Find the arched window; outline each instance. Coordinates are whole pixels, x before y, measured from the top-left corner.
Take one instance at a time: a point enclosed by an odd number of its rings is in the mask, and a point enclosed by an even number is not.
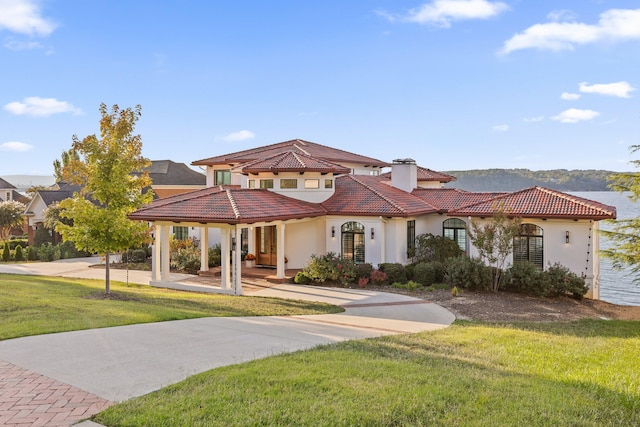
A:
[[[458,245],[462,251],[467,252],[467,236],[466,223],[462,220],[455,218],[444,220],[443,225],[443,236],[451,239],[455,241]]]
[[[514,262],[531,262],[539,268],[543,270],[543,229],[540,227],[534,224],[525,223],[520,226],[520,235],[514,239]]]
[[[364,233],[365,229],[363,225],[357,222],[348,222],[342,225],[341,230],[342,254],[342,258],[351,260],[356,263],[360,264],[365,262],[365,237]]]

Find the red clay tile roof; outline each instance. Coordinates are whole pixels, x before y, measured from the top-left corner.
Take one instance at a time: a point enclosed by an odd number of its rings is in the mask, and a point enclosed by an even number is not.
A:
[[[431,170],[430,169],[418,166],[417,169],[417,182],[423,182],[432,181],[444,183],[451,182],[458,179],[454,176],[439,172]],[[392,172],[390,171],[380,175],[383,177],[390,179]]]
[[[278,143],[241,151],[194,161],[191,165],[236,165],[253,161],[279,153],[286,151],[293,151],[334,163],[350,163],[362,165],[385,167],[390,165],[379,160],[311,142],[298,139],[295,139]]]
[[[287,151],[274,154],[268,157],[259,159],[239,166],[238,168],[244,173],[277,172],[317,172],[339,174],[345,174],[350,173],[350,169],[337,164],[313,157],[309,155],[293,151]]]
[[[439,210],[445,212],[468,205],[491,199],[497,196],[507,194],[503,192],[488,193],[482,192],[469,192],[464,190],[453,188],[447,188],[427,189],[419,188],[413,190],[412,194],[437,208]]]
[[[533,187],[516,192],[504,194],[490,199],[449,211],[449,215],[482,217],[487,216],[492,216],[497,209],[503,206],[510,216],[530,218],[566,218],[599,220],[616,218],[616,208],[601,203],[549,189],[538,187]]]
[[[334,195],[321,204],[329,214],[340,215],[379,216],[404,217],[436,212],[436,208],[414,196],[397,188],[392,187],[376,176],[356,175],[347,175],[336,178]]]
[[[322,216],[326,214],[325,210],[319,205],[294,199],[263,189],[243,189],[224,187],[213,187],[154,201],[149,205],[129,215],[129,219],[149,221],[168,221],[208,223],[245,224],[278,220],[295,219]]]

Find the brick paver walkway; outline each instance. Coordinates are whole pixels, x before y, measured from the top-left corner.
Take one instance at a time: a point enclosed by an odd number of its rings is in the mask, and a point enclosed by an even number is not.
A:
[[[4,361],[0,361],[0,425],[5,426],[69,426],[81,420],[89,417],[107,408],[114,403],[71,386]]]

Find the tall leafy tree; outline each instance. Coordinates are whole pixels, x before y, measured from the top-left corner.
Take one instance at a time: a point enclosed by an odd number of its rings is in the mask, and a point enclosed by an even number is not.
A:
[[[12,229],[23,226],[23,216],[25,209],[25,205],[17,201],[9,200],[11,201],[6,201],[0,202],[0,240],[7,240]]]
[[[519,235],[521,222],[521,218],[509,218],[503,206],[499,206],[491,221],[481,224],[476,221],[471,221],[471,229],[469,230],[469,238],[478,251],[480,258],[488,265],[492,268],[493,281],[492,286],[493,291],[497,292],[501,284],[502,272],[505,266],[507,258],[513,251],[513,246],[514,238]]]
[[[53,163],[54,171],[54,176],[57,182],[65,181],[64,180],[63,172],[65,167],[70,163],[75,160],[79,160],[79,156],[77,152],[74,148],[61,152],[61,159],[55,159]]]
[[[637,283],[640,282],[640,215],[633,218],[627,219],[612,220],[613,226],[610,231],[602,231],[613,243],[609,249],[601,249],[600,254],[611,259],[613,268],[620,269],[626,266],[630,267],[636,278],[633,280]],[[623,172],[613,174],[609,176],[610,185],[609,186],[612,190],[628,194],[629,199],[636,202],[640,199],[640,172]],[[634,145],[630,147],[630,152],[634,153],[640,150],[640,145]],[[632,160],[630,163],[636,168],[640,167],[640,160]]]
[[[134,135],[135,124],[141,115],[141,107],[121,109],[115,104],[109,112],[105,104],[101,104],[99,110],[101,115],[100,126],[100,137],[89,135],[81,140],[74,134],[72,149],[78,153],[78,159],[71,159],[63,171],[63,180],[80,185],[82,189],[71,198],[61,201],[60,217],[73,220],[73,225],[66,224],[62,221],[57,221],[56,228],[65,241],[73,241],[77,249],[96,253],[106,256],[105,284],[106,294],[110,293],[110,278],[109,274],[110,254],[132,247],[138,246],[149,240],[148,224],[129,220],[127,215],[151,201],[154,193],[145,190],[151,183],[148,173],[143,171],[151,162],[142,156],[142,139],[140,135]]]

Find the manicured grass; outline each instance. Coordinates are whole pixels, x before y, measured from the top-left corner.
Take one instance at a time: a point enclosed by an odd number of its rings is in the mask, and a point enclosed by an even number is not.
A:
[[[442,331],[348,342],[213,370],[148,395],[116,405],[97,415],[95,420],[108,426],[321,426],[604,426],[640,425],[640,322],[584,320],[570,323],[485,324],[473,322],[459,322]]]
[[[245,296],[241,297],[181,292],[155,288],[149,286],[112,282],[111,293],[121,299],[104,299],[104,281],[78,279],[0,274],[0,340],[30,335],[132,324],[203,317],[285,315],[330,313],[341,312],[341,308],[327,304]]]

